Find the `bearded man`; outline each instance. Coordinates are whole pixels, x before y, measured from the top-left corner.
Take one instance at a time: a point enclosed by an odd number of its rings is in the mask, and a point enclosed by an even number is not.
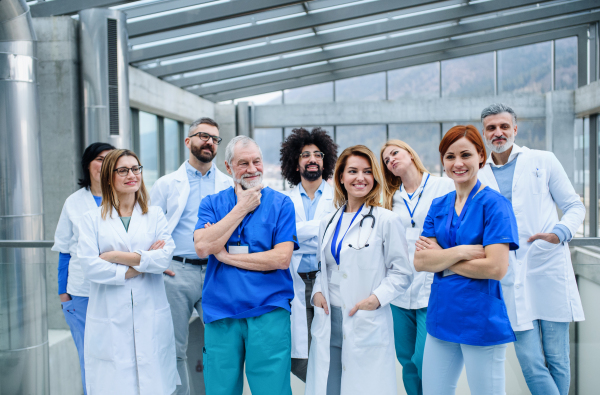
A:
[[[209,257],[202,303],[205,327],[204,374],[206,395],[242,395],[244,366],[251,393],[265,395],[291,395],[290,377],[291,353],[290,305],[294,295],[292,278],[288,269],[293,251],[299,248],[296,230],[294,205],[289,197],[262,185],[263,164],[262,153],[255,141],[245,136],[237,136],[231,140],[226,149],[226,168],[233,177],[235,186],[203,199],[199,210],[194,239],[197,254],[202,258]]]
[[[185,144],[190,152],[189,159],[182,164],[178,170],[157,180],[151,189],[151,204],[161,207],[168,221],[168,227],[176,246],[169,270],[165,271],[164,282],[173,320],[176,345],[177,367],[181,382],[174,394],[181,395],[189,395],[190,391],[187,364],[187,352],[189,332],[189,321],[194,309],[201,315],[202,294],[208,259],[198,259],[193,242],[193,234],[197,220],[197,215],[201,200],[205,197],[226,189],[233,185],[232,179],[217,169],[213,162],[220,141],[218,124],[210,118],[201,118],[190,125]]]

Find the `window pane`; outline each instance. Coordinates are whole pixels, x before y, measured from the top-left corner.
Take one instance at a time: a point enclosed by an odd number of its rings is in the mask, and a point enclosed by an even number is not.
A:
[[[438,149],[440,141],[440,127],[439,123],[426,123],[422,124],[389,124],[389,139],[399,139],[407,143],[416,151],[427,170],[434,175],[441,175],[442,172]]]
[[[494,95],[494,58],[493,53],[487,53],[442,61],[442,97],[459,96],[473,96]]]
[[[178,169],[178,168],[183,161],[179,158],[180,137],[179,134],[179,125],[177,121],[166,118],[164,120],[164,138],[165,160],[165,172],[168,174]]]
[[[281,173],[281,167],[279,158],[282,140],[282,128],[255,128],[253,134],[254,139],[260,147],[263,155],[263,186],[267,186],[279,191],[283,190],[283,179]]]
[[[139,155],[143,168],[143,176],[146,187],[150,189],[155,181],[158,179],[158,146],[157,142],[158,138],[157,121],[157,116],[152,114],[141,111],[139,111],[139,115],[140,151]]]
[[[320,128],[326,131],[328,135],[332,137],[333,140],[334,136],[334,127],[332,126],[320,126]],[[284,131],[284,134],[286,138],[290,135],[293,129],[294,129],[299,127],[286,127]],[[316,126],[300,126],[308,131],[312,131],[313,128],[316,128]]]
[[[532,149],[545,150],[546,148],[546,143],[545,139],[546,135],[546,124],[545,119],[540,119],[538,120],[534,120],[518,121],[517,136],[514,142],[520,146],[525,146]]]
[[[536,44],[519,47],[498,51],[498,93],[513,92],[542,93],[551,91],[551,42],[545,42]]]
[[[241,102],[253,102],[254,106],[255,105],[282,104],[282,91],[278,91],[274,92],[271,92],[248,97],[240,98],[234,100],[234,104]]]
[[[356,125],[354,126],[338,126],[336,129],[336,142],[338,145],[338,155],[340,155],[345,148],[355,145],[361,144],[366,146],[373,151],[376,157],[378,157],[380,149],[386,141],[386,125]]]
[[[405,97],[439,97],[439,62],[409,67],[388,72],[388,100],[393,100]]]
[[[557,40],[555,42],[555,90],[571,90],[577,88],[577,37],[568,37],[568,38]]]
[[[385,72],[378,73],[335,81],[335,101],[341,102],[346,101],[373,101],[386,100]]]
[[[333,82],[328,82],[326,83],[312,85],[296,88],[284,90],[284,104],[309,103],[333,102]]]

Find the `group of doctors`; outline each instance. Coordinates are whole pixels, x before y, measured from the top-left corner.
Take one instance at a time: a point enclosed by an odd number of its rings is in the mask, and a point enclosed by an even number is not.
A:
[[[230,177],[219,171],[213,163],[220,140],[217,122],[205,117],[193,123],[185,140],[191,156],[177,171],[159,179],[148,194],[142,179],[142,165],[134,153],[97,142],[85,150],[81,188],[66,200],[56,233],[54,250],[59,252],[59,295],[79,353],[84,387],[88,394],[190,394],[186,357],[189,321],[194,309],[201,313],[205,327],[203,358],[206,394],[242,394],[244,369],[253,394],[291,394],[290,371],[306,383],[306,394],[396,394],[395,358],[402,366],[404,387],[408,394],[453,394],[464,366],[472,394],[505,394],[504,362],[507,344],[513,342],[531,394],[567,394],[570,385],[569,322],[584,320],[567,244],[584,220],[585,208],[553,153],[516,146],[517,122],[515,112],[504,104],[494,104],[482,111],[483,137],[474,126],[456,126],[448,131],[438,146],[446,177],[431,176],[409,144],[399,140],[388,140],[377,156],[362,144],[347,148],[337,157],[337,146],[323,129],[295,129],[284,141],[280,150],[282,176],[293,187],[287,195],[262,186],[262,150],[250,137],[236,136],[225,148],[225,165]],[[560,222],[555,206],[563,212]]]

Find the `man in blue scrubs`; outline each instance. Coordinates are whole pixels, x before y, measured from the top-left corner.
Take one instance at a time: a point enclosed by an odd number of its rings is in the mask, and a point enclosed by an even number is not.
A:
[[[234,186],[203,199],[200,205],[194,239],[195,248],[199,258],[209,258],[204,284],[202,306],[205,325],[204,374],[207,395],[229,395],[242,394],[244,365],[251,391],[255,395],[291,395],[290,379],[291,353],[290,303],[294,295],[292,279],[288,269],[294,249],[298,249],[294,206],[290,198],[269,188],[262,188],[262,153],[254,140],[245,136],[237,136],[226,147],[226,166],[234,181]]]

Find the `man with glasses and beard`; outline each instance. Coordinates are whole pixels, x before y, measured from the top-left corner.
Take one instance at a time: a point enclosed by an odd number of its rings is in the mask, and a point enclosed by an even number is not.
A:
[[[194,309],[201,315],[201,304],[207,259],[199,259],[194,248],[193,234],[197,220],[200,203],[203,198],[233,186],[232,179],[217,169],[213,162],[220,142],[218,124],[210,118],[200,118],[190,125],[185,144],[190,152],[189,159],[183,163],[177,171],[162,177],[155,182],[151,191],[151,205],[161,207],[168,221],[168,228],[176,245],[170,268],[165,273],[164,278],[167,298],[171,307],[176,345],[177,367],[181,382],[174,394],[181,395],[189,395],[190,391],[187,364],[187,351],[189,331],[189,321]]]
[[[585,320],[572,265],[568,244],[584,220],[585,208],[561,164],[552,152],[531,149],[514,144],[517,133],[517,118],[513,109],[503,104],[494,104],[482,110],[483,135],[491,153],[484,167],[478,174],[482,183],[498,191],[511,202],[517,222],[520,249],[510,252],[509,269],[501,283],[508,313],[517,341],[513,344],[525,378],[532,395],[568,395],[570,382],[569,333],[569,322]],[[562,216],[559,221],[557,207],[561,210]]]
[[[293,188],[289,193],[295,208],[296,228],[300,249],[294,252],[290,266],[294,283],[295,296],[292,302],[292,312],[291,319],[292,337],[291,372],[304,382],[306,381],[307,367],[311,338],[310,329],[314,315],[314,308],[311,304],[311,296],[316,276],[319,269],[316,257],[318,245],[318,236],[320,220],[334,210],[333,201],[333,189],[325,180],[332,176],[337,158],[337,146],[329,135],[322,129],[316,128],[310,132],[302,127],[293,130],[283,143],[280,152],[281,169],[283,177]]]

